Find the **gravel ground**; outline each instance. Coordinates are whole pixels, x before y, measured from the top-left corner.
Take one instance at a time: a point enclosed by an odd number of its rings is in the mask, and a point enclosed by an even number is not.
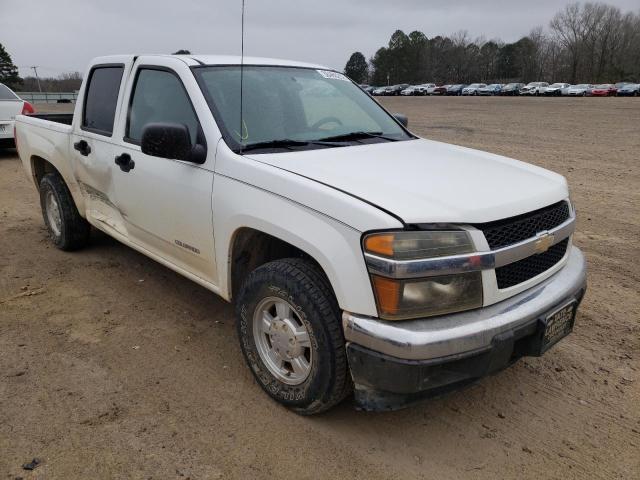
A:
[[[640,312],[638,267],[640,228],[640,101],[635,99],[439,98],[394,98],[381,100],[390,110],[407,113],[413,131],[427,137],[507,155],[558,171],[568,177],[579,216],[575,242],[587,253],[590,288],[578,316],[574,333],[542,358],[528,358],[466,390],[395,413],[372,414],[353,411],[350,399],[321,417],[300,418],[265,397],[243,362],[233,327],[233,308],[204,289],[99,233],[87,250],[71,254],[56,250],[46,238],[35,189],[24,176],[14,150],[0,152],[0,479],[171,478],[382,478],[494,479],[498,478],[627,479],[640,478]],[[43,462],[31,473],[21,467],[36,456]]]

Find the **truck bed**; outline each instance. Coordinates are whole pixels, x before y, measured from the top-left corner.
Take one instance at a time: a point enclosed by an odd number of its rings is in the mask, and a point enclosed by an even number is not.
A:
[[[72,125],[73,117],[73,113],[52,113],[48,114],[33,114],[28,116],[32,118],[36,118],[62,124],[68,125]]]

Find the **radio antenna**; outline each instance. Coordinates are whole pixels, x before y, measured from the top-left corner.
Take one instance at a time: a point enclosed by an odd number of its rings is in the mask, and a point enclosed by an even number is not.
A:
[[[245,0],[242,0],[241,28],[241,48],[240,81],[240,146],[240,154],[242,154],[244,135],[243,102],[243,84],[244,62],[244,31],[245,9]]]

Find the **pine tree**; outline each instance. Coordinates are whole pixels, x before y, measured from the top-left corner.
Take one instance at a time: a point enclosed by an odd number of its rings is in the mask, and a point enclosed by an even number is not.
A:
[[[11,57],[2,44],[0,44],[0,83],[4,84],[10,88],[15,89],[20,86],[23,82],[19,75],[18,68],[14,65]]]
[[[361,52],[356,52],[351,55],[345,67],[344,73],[356,83],[363,83],[367,81],[368,77],[368,65],[364,56]]]

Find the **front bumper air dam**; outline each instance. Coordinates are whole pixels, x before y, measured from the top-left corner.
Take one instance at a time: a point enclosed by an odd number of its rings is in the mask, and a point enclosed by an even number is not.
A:
[[[484,376],[500,371],[522,357],[540,355],[541,335],[544,328],[544,319],[557,308],[573,301],[580,303],[586,290],[586,262],[579,248],[572,247],[566,265],[552,276],[534,287],[499,303],[471,311],[431,318],[397,322],[390,322],[368,317],[360,317],[344,311],[343,324],[351,373],[354,381],[356,406],[360,409],[374,411],[399,409],[423,399],[439,395],[471,383]]]

